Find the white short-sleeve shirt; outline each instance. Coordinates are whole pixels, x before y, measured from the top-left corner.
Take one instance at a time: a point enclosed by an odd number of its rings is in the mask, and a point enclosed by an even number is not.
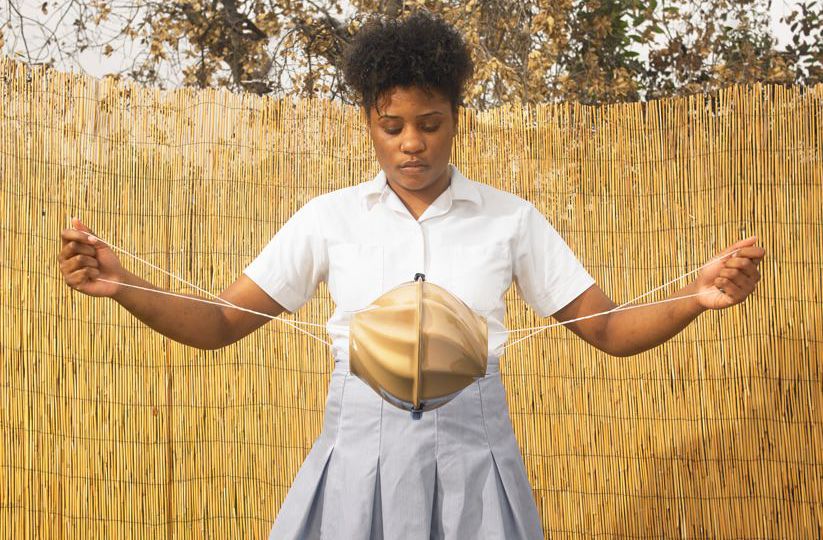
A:
[[[413,279],[416,273],[423,273],[427,281],[443,286],[489,321],[489,356],[498,356],[506,340],[504,295],[514,281],[521,296],[540,316],[548,316],[570,303],[595,282],[553,227],[532,204],[512,194],[467,179],[453,166],[450,186],[416,220],[388,185],[383,171],[370,181],[315,197],[293,215],[264,248],[258,257],[245,269],[245,274],[288,311],[294,312],[310,299],[319,283],[326,280],[336,308],[327,323],[335,359],[348,359],[348,325],[354,312],[367,306],[384,292]]]

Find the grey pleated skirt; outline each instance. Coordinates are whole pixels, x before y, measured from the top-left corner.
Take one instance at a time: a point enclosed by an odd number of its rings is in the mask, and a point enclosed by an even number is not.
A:
[[[496,357],[490,361],[486,376],[468,387],[452,402],[417,419],[387,403],[350,371],[346,361],[338,362],[330,380],[323,429],[299,471],[281,507],[270,534],[270,540],[315,539],[375,540],[380,539],[543,539],[540,520],[510,420]]]

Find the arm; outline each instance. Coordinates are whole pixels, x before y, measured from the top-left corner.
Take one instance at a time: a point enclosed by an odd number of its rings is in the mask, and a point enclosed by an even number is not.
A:
[[[752,293],[761,278],[757,266],[765,255],[765,250],[755,245],[756,239],[750,238],[730,246],[723,254],[738,251],[734,256],[716,262],[704,268],[695,281],[673,294],[670,298],[698,294],[702,295],[680,301],[658,304],[622,311],[568,324],[569,328],[588,343],[603,351],[616,356],[629,356],[648,350],[665,342],[677,334],[707,309],[722,309],[741,303]],[[595,284],[554,315],[557,320],[566,321],[610,310],[617,306]]]
[[[150,327],[169,338],[184,344],[203,349],[215,349],[231,344],[252,332],[267,322],[267,318],[231,308],[194,301],[197,297],[180,298],[132,288],[118,284],[135,285],[152,289],[161,290],[124,269],[111,249],[93,236],[90,230],[77,220],[73,220],[74,229],[67,229],[61,232],[62,248],[58,258],[63,276],[69,286],[91,296],[112,298]],[[274,316],[283,312],[284,308],[272,299],[250,279],[243,275],[223,292],[219,297],[239,306]],[[117,283],[99,282],[97,278],[103,278]]]

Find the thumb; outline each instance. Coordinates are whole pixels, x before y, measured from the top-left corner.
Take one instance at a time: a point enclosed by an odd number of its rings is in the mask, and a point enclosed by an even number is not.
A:
[[[73,229],[83,232],[88,233],[89,239],[92,243],[97,243],[98,239],[95,234],[90,228],[80,221],[80,219],[76,217],[71,217],[71,225]]]
[[[739,241],[733,244],[722,251],[718,256],[724,256],[731,253],[746,247],[754,246],[757,242],[757,236],[752,236],[745,239]]]
[[[71,217],[71,225],[74,229],[92,234],[94,233],[86,225],[82,223],[80,219],[76,217]]]

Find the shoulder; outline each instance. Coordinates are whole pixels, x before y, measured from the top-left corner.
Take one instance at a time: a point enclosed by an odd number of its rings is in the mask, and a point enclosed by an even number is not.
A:
[[[358,200],[360,188],[366,183],[362,183],[353,186],[349,186],[324,193],[314,197],[307,202],[305,206],[313,206],[318,208],[322,208],[337,205],[343,203],[352,203]]]
[[[527,245],[535,241],[549,241],[554,242],[558,236],[556,231],[547,217],[530,201],[508,191],[502,190],[477,181],[466,179],[464,184],[477,193],[481,202],[480,211],[484,218],[493,220],[495,227],[509,231],[518,244]]]
[[[496,188],[487,184],[463,177],[467,187],[467,191],[476,193],[479,199],[480,205],[484,212],[495,215],[506,216],[513,216],[520,220],[529,213],[536,210],[533,204],[529,201],[511,192]]]
[[[469,181],[474,183],[481,194],[484,202],[488,201],[491,204],[500,205],[517,209],[526,209],[533,206],[532,203],[513,193],[493,187],[489,185],[471,180]]]
[[[364,182],[356,185],[338,189],[318,195],[308,200],[297,212],[310,214],[315,218],[319,219],[332,217],[339,214],[350,214],[351,210],[359,205],[362,198],[362,191],[369,182]]]
[[[365,195],[363,190],[367,189],[368,181],[356,185],[338,189],[315,196],[303,204],[292,216],[289,221],[302,230],[307,234],[315,234],[325,238],[331,237],[342,234],[348,234],[361,225],[363,220]]]

